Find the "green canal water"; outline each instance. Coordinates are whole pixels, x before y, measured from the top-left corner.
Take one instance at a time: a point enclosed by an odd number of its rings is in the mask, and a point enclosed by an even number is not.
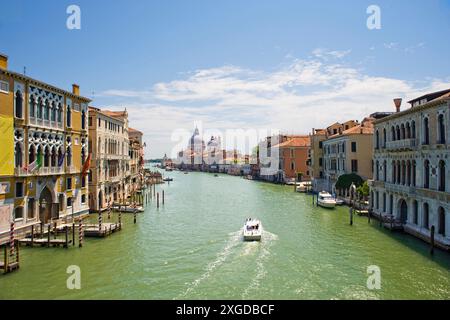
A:
[[[314,207],[310,196],[293,192],[293,187],[273,185],[225,175],[215,177],[211,174],[170,172],[175,181],[157,188],[157,192],[165,188],[166,204],[157,211],[155,201],[150,202],[145,213],[138,216],[138,223],[134,226],[132,215],[125,216],[123,230],[105,239],[86,239],[83,248],[21,248],[21,270],[0,277],[0,299],[450,299],[450,254],[438,251],[431,258],[426,244],[410,236],[381,229],[376,221],[368,224],[367,218],[356,217],[353,226],[349,226],[348,208],[342,207],[332,211]],[[265,231],[261,242],[244,243],[239,235],[246,217],[260,217]],[[71,264],[81,267],[81,290],[68,290],[66,284],[68,276],[66,270]],[[372,264],[381,268],[381,290],[367,290],[367,268]]]

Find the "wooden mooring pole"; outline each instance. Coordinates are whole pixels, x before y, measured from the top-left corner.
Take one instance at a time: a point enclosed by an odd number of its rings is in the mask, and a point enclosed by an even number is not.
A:
[[[73,222],[72,227],[72,245],[75,246],[75,222]]]
[[[51,226],[49,222],[47,230],[48,233],[47,236],[47,246],[50,247],[50,242],[51,230]]]
[[[68,227],[66,224],[65,229],[65,248],[68,248],[69,241],[69,237],[68,232],[69,232]]]
[[[81,248],[83,245],[83,226],[82,221],[80,218],[79,225],[79,229],[78,227],[79,235],[79,247]]]
[[[163,206],[165,202],[165,192],[166,191],[162,190],[162,202]]]
[[[135,209],[134,212],[134,224],[136,224],[137,220],[137,209]]]
[[[13,256],[14,254],[14,248],[15,250],[14,244],[15,224],[13,221],[10,225],[10,255]]]
[[[8,248],[7,244],[5,244],[4,249],[4,273],[6,274],[8,271]]]
[[[354,225],[353,224],[353,207],[350,207],[349,211],[350,213],[350,226]]]
[[[157,194],[157,208],[159,208],[159,191]]]
[[[31,246],[33,246],[34,240],[34,225],[32,225],[31,228]]]

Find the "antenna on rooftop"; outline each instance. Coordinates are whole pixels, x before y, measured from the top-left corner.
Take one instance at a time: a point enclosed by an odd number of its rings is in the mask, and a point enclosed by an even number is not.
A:
[[[26,75],[26,66],[24,66],[23,69],[23,75]]]

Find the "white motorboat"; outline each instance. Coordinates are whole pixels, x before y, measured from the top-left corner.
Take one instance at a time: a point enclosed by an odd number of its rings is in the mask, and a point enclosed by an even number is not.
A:
[[[296,191],[299,192],[304,193],[308,192],[309,189],[311,189],[311,182],[299,182],[301,183],[297,184]]]
[[[144,208],[141,206],[136,206],[133,205],[129,206],[114,206],[113,208],[121,212],[128,213],[132,213],[136,212],[140,213],[144,212]]]
[[[319,193],[317,202],[319,206],[321,206],[325,208],[334,208],[336,205],[336,201],[332,196],[332,195],[327,192],[323,191]]]
[[[345,201],[344,203],[344,200],[336,198],[335,201],[336,201],[336,205],[341,206],[339,205],[344,205]]]
[[[243,237],[244,241],[259,241],[261,240],[262,232],[262,226],[260,221],[256,219],[254,219],[248,218],[245,223],[244,227],[243,228]]]

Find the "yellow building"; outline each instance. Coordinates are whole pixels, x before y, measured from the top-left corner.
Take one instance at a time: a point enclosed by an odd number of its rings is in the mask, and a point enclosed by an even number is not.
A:
[[[88,194],[86,177],[82,178],[82,168],[88,157],[87,107],[90,100],[79,95],[79,86],[74,84],[71,93],[48,84],[8,70],[8,58],[0,54],[0,126],[1,130],[0,173],[0,240],[6,235],[10,227],[10,223],[14,221],[16,230],[22,230],[34,224],[47,223],[54,219],[88,213]]]

